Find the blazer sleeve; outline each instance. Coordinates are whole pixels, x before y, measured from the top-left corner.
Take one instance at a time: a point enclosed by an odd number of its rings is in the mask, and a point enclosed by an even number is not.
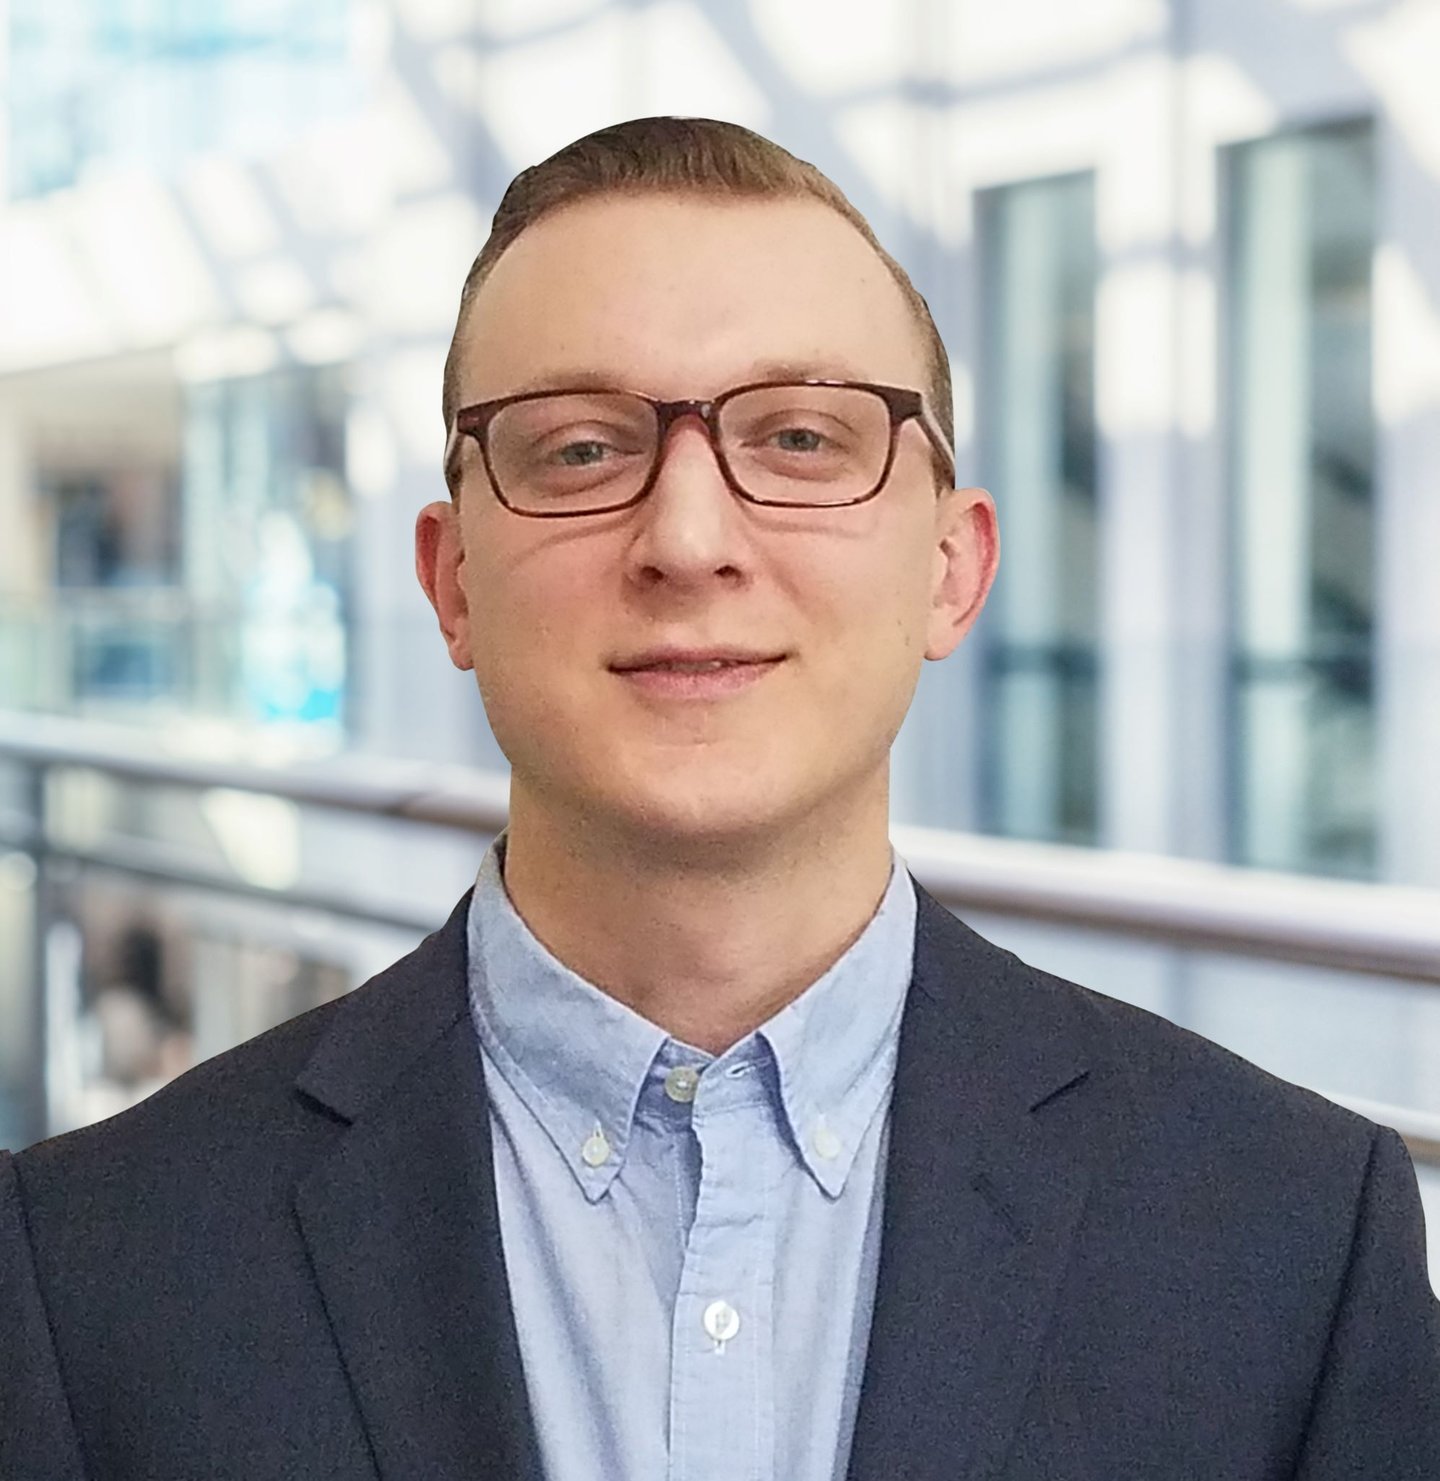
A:
[[[83,1465],[37,1281],[14,1157],[0,1150],[0,1476],[6,1481],[84,1481]]]
[[[1424,1218],[1415,1173],[1405,1144],[1393,1129],[1378,1127],[1361,1192],[1349,1260],[1317,1385],[1295,1481],[1436,1481],[1440,1476],[1440,1309],[1426,1271]]]

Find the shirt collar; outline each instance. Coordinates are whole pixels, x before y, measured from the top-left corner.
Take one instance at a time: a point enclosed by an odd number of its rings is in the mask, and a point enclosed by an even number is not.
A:
[[[841,1193],[867,1128],[888,1098],[894,1077],[901,1017],[913,968],[916,898],[909,871],[893,845],[891,875],[880,905],[852,946],[810,987],[756,1031],[771,1050],[779,1075],[781,1099],[795,1149],[816,1181],[833,1197]]]
[[[481,863],[467,921],[470,1001],[477,1034],[498,1071],[539,1122],[592,1203],[604,1195],[623,1165],[641,1092],[661,1051],[677,1044],[664,1031],[568,968],[542,945],[515,910],[502,880],[507,829],[498,834]],[[836,963],[790,1004],[718,1058],[684,1046],[686,1063],[719,1069],[768,1051],[785,1123],[798,1158],[832,1198],[842,1191],[864,1132],[888,1094],[893,1078],[901,1013],[912,972],[916,902],[909,871],[893,848],[891,874],[882,902],[858,938]]]

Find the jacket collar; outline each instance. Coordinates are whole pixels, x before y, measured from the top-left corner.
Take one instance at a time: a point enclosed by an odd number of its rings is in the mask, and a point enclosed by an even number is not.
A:
[[[1037,971],[975,934],[919,886],[914,979],[902,1030],[894,1094],[876,1297],[848,1481],[889,1481],[897,1472],[897,1444],[904,1444],[903,1473],[914,1481],[983,1481],[997,1474],[1021,1415],[1089,1189],[1094,1159],[1110,1138],[1103,1121],[1114,1100],[1101,1089],[1108,1077],[1099,1016],[1080,989]]]
[[[1034,971],[965,927],[917,884],[914,962],[895,1073],[879,1279],[849,1472],[850,1481],[889,1481],[899,1468],[917,1481],[993,1476],[1017,1425],[1105,1132],[1107,1066],[1098,1052],[1100,1018],[1077,989]],[[347,1124],[336,1145],[299,1186],[294,1204],[332,1329],[352,1382],[381,1477],[455,1481],[482,1473],[535,1481],[541,1476],[504,1268],[481,1062],[468,1014],[466,968],[467,891],[439,932],[343,1000],[296,1085],[323,1112]]]
[[[381,1481],[462,1481],[486,1475],[540,1481],[541,1472],[508,1292],[493,1181],[490,1136],[482,1069],[466,1003],[464,929],[469,891],[444,924],[415,950],[343,999],[296,1086],[322,1110],[349,1124],[334,1149],[297,1187],[295,1208],[332,1330],[352,1385]]]

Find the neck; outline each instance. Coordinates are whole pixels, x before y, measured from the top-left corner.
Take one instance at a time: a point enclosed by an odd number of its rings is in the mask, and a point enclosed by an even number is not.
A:
[[[810,820],[802,827],[741,837],[630,831],[558,815],[513,778],[503,877],[511,903],[536,938],[567,967],[677,1039],[704,1052],[720,1054],[794,1000],[850,948],[876,913],[889,881],[892,859],[888,830],[888,775],[845,819]]]

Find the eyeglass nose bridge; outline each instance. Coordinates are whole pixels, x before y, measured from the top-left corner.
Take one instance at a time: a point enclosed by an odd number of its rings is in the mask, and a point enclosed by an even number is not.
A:
[[[693,415],[699,418],[705,426],[713,449],[719,453],[719,428],[716,408],[720,398],[662,401],[654,400],[650,402],[657,418],[657,452],[663,449],[673,425],[684,417]]]
[[[705,429],[711,452],[722,478],[733,492],[746,499],[751,498],[737,483],[721,445],[717,408],[726,397],[704,399],[691,398],[667,401],[646,398],[656,417],[656,440],[654,457],[650,473],[635,502],[649,495],[657,482],[666,457],[670,433],[675,423],[690,415],[698,417]]]

